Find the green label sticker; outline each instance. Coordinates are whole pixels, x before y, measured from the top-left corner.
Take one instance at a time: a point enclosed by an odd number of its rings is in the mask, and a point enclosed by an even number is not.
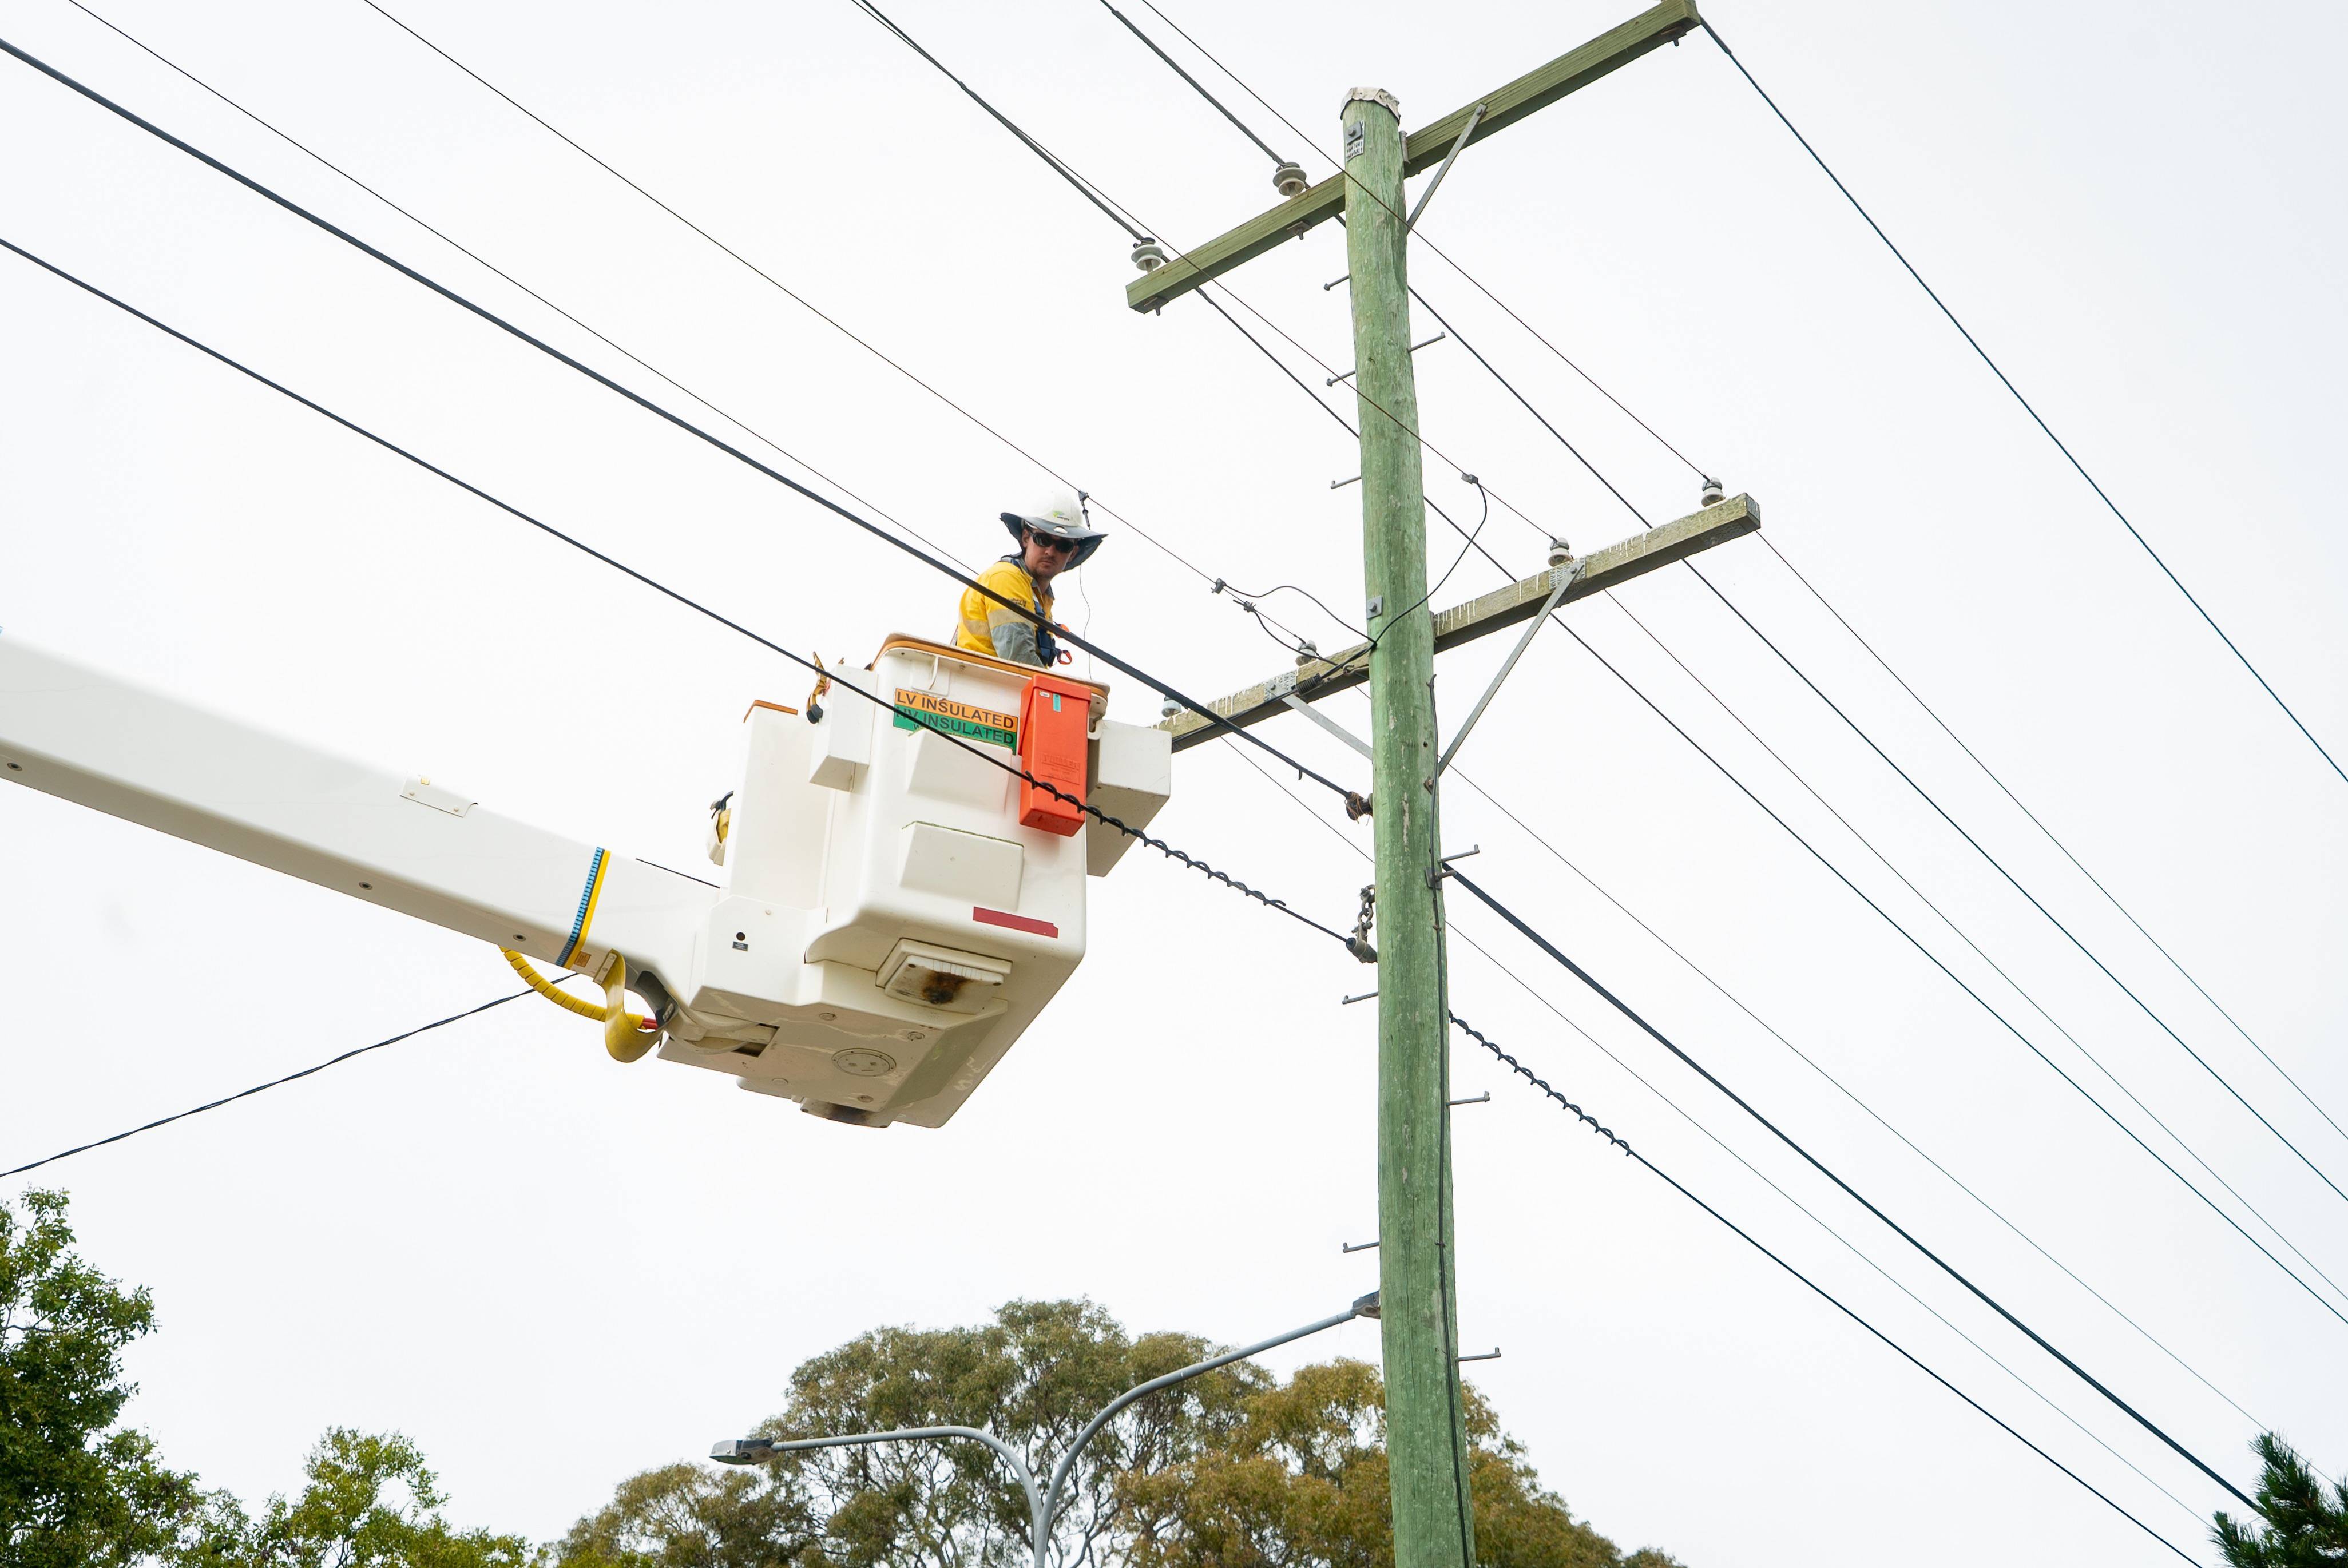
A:
[[[987,709],[931,693],[900,690],[894,708],[893,727],[903,729],[930,729],[1015,749],[1017,745],[1017,720],[1014,715]]]

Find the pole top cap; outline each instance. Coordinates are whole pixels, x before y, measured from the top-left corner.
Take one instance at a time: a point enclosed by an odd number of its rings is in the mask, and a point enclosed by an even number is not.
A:
[[[1370,87],[1354,87],[1348,93],[1340,112],[1356,102],[1373,102],[1382,105],[1399,120],[1401,111],[1398,98],[1384,88]]]

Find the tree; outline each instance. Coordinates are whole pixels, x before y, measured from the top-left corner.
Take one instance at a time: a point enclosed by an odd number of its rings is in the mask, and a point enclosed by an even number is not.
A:
[[[478,1530],[457,1532],[441,1514],[447,1500],[417,1447],[398,1433],[376,1435],[333,1428],[314,1447],[305,1463],[305,1486],[297,1498],[273,1497],[257,1523],[232,1503],[221,1502],[171,1561],[186,1568],[526,1568],[543,1560],[524,1538]]]
[[[1092,1441],[1072,1478],[1073,1501],[1055,1528],[1049,1556],[1059,1563],[1146,1568],[1391,1568],[1382,1386],[1375,1367],[1342,1361],[1303,1369],[1283,1386],[1255,1367],[1238,1365],[1138,1401]],[[558,1549],[562,1568],[1006,1568],[1028,1563],[1028,1515],[1014,1480],[982,1444],[948,1439],[785,1455],[752,1472],[675,1464],[625,1481],[610,1505],[578,1524]],[[1021,1451],[1040,1479],[1094,1411],[1127,1388],[1213,1353],[1198,1336],[1165,1333],[1133,1338],[1089,1302],[1011,1303],[987,1326],[946,1330],[880,1329],[806,1363],[791,1376],[786,1409],[761,1429],[786,1438],[953,1424],[985,1429]],[[1624,1555],[1547,1491],[1487,1405],[1468,1393],[1478,1556],[1493,1568],[1676,1568],[1660,1553]]]
[[[700,1464],[677,1463],[645,1472],[622,1482],[612,1503],[577,1525],[558,1550],[564,1568],[777,1568],[795,1562],[818,1535],[797,1499],[762,1476],[741,1470],[717,1471]]]
[[[2293,1449],[2269,1432],[2255,1439],[2251,1446],[2261,1460],[2262,1473],[2256,1501],[2266,1522],[2235,1521],[2222,1511],[2216,1513],[2214,1537],[2230,1568],[2336,1568],[2348,1562],[2348,1483],[2335,1483],[2327,1498],[2322,1480]]]
[[[752,1476],[721,1476],[698,1466],[675,1466],[626,1481],[611,1505],[578,1524],[560,1547],[566,1568],[756,1568],[787,1563],[804,1568],[994,1568],[1029,1562],[1029,1518],[1016,1484],[989,1449],[971,1440],[947,1440],[786,1455]],[[1040,1479],[1096,1410],[1129,1387],[1203,1358],[1211,1350],[1197,1336],[1160,1333],[1132,1339],[1101,1309],[1086,1302],[1012,1302],[983,1326],[934,1330],[880,1328],[800,1366],[791,1377],[786,1410],[761,1429],[777,1436],[805,1437],[901,1427],[956,1425],[985,1429],[1019,1450]],[[1135,1405],[1093,1439],[1073,1478],[1053,1545],[1059,1562],[1114,1561],[1133,1523],[1115,1496],[1116,1478],[1128,1468],[1158,1468],[1196,1452],[1213,1431],[1237,1425],[1239,1395],[1265,1382],[1254,1368],[1231,1368]]]
[[[518,1568],[543,1559],[521,1537],[452,1530],[441,1514],[445,1501],[420,1452],[404,1437],[331,1429],[311,1452],[298,1499],[273,1498],[257,1523],[228,1493],[202,1491],[195,1477],[166,1469],[147,1435],[114,1425],[135,1387],[121,1374],[121,1350],[154,1327],[153,1302],[145,1289],[126,1290],[76,1255],[63,1193],[34,1190],[24,1196],[24,1213],[0,1201],[0,1568],[131,1568],[136,1563],[204,1568]]]
[[[165,1470],[145,1435],[114,1426],[135,1387],[121,1375],[120,1352],[153,1327],[153,1303],[145,1289],[125,1290],[75,1254],[64,1193],[36,1190],[24,1195],[22,1212],[0,1201],[0,1568],[79,1568],[90,1564],[126,1564],[165,1553],[180,1543],[181,1529],[209,1505],[192,1479]]]
[[[1121,1478],[1122,1491],[1155,1525],[1129,1556],[1133,1568],[1393,1568],[1387,1460],[1384,1444],[1384,1387],[1376,1367],[1348,1359],[1302,1368],[1286,1385],[1256,1391],[1244,1400],[1245,1419],[1226,1439],[1181,1465]],[[1541,1487],[1519,1444],[1501,1432],[1489,1405],[1471,1387],[1464,1389],[1474,1541],[1479,1562],[1499,1568],[1672,1568],[1673,1559],[1650,1550],[1625,1557],[1613,1542],[1572,1517],[1561,1498]]]

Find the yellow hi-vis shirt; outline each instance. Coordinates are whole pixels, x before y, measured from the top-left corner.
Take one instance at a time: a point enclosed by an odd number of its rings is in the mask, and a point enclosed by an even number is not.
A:
[[[961,596],[954,644],[958,647],[1025,665],[1044,665],[1035,624],[975,589],[965,589]],[[1053,601],[1049,589],[1036,583],[1015,558],[1006,557],[988,564],[977,574],[976,581],[1008,601],[1032,610],[1049,621]]]

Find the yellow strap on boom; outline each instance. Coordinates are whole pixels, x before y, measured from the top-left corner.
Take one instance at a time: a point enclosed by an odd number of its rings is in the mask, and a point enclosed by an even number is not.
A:
[[[625,1008],[625,963],[616,952],[609,954],[602,977],[607,1001],[602,1005],[562,992],[540,974],[524,955],[514,950],[499,950],[519,976],[534,991],[563,1008],[604,1025],[606,1051],[616,1060],[628,1063],[641,1058],[657,1043],[659,1033],[656,1022]]]

